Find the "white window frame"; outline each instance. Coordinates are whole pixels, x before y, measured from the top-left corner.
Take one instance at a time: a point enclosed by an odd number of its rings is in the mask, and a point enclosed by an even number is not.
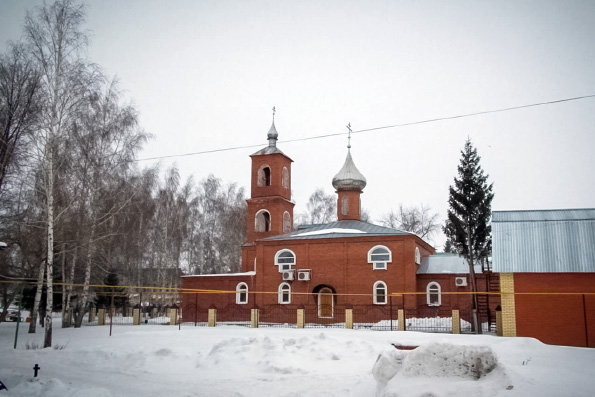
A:
[[[267,164],[262,164],[264,165],[261,165],[257,173],[257,186],[259,187],[263,187],[272,186],[272,171],[271,167]],[[266,178],[265,171],[264,171],[267,167],[269,170],[269,183],[267,186],[266,182]]]
[[[265,209],[260,209],[255,215],[255,232],[267,232],[271,230],[272,219],[271,215],[269,211]],[[269,218],[268,226],[267,228],[266,220],[264,217],[264,213],[268,214],[268,220]],[[259,223],[259,218],[262,214],[262,217],[263,215],[262,224]],[[261,227],[258,226],[263,226]],[[262,230],[259,229],[264,229]]]
[[[288,168],[284,166],[282,170],[282,187],[286,189],[289,189],[290,182],[289,181],[289,172]]]
[[[426,290],[427,305],[430,306],[441,306],[441,287],[439,283],[434,281],[429,283],[428,284]],[[437,295],[437,303],[432,301],[431,296],[433,295]]]
[[[421,264],[421,256],[420,251],[418,247],[415,247],[415,263],[419,265]]]
[[[280,249],[275,255],[274,262],[277,267],[279,272],[282,273],[286,271],[294,270],[297,260],[297,258],[295,254],[292,250],[288,249]],[[279,260],[280,256],[287,251],[293,255],[293,263],[280,263]]]
[[[382,281],[378,281],[374,283],[373,290],[373,303],[377,305],[386,305],[388,301],[388,291],[386,283]],[[384,298],[384,302],[381,301],[380,302],[378,298],[379,296],[377,292],[377,288],[381,285],[384,289],[384,296],[381,297]]]
[[[291,302],[291,285],[286,282],[279,284],[278,291],[278,303],[281,304],[290,304]],[[285,291],[287,292],[287,301],[284,301]]]
[[[372,263],[373,270],[387,270],[388,264],[392,262],[392,254],[391,250],[387,247],[383,245],[378,245],[371,248],[368,252],[368,263]],[[375,253],[373,252],[378,249],[383,249],[388,251],[388,260],[384,261],[385,260],[377,260],[377,258],[373,258],[373,255],[386,255],[386,253]]]
[[[292,228],[291,221],[291,216],[289,212],[287,211],[285,211],[283,215],[283,233],[290,233]]]
[[[236,304],[248,304],[248,295],[249,297],[248,290],[248,286],[245,282],[241,282],[237,284],[236,289]],[[246,294],[245,295],[245,299],[242,300],[242,293]]]

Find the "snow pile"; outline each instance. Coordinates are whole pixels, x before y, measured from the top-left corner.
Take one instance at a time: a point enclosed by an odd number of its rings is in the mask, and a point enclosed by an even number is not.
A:
[[[111,338],[108,326],[90,326],[77,329],[59,327],[59,318],[55,318],[54,348],[43,349],[43,329],[32,335],[27,333],[27,327],[20,327],[17,350],[13,348],[16,327],[14,323],[0,323],[0,379],[10,390],[0,390],[0,397],[119,397],[136,396],[151,397],[175,395],[181,397],[221,396],[226,397],[278,396],[283,397],[344,397],[411,397],[484,396],[520,397],[555,396],[591,397],[595,388],[595,379],[591,376],[595,350],[545,345],[530,338],[502,338],[486,335],[459,335],[340,329],[250,328],[230,326],[212,328],[188,326],[177,327],[160,325],[114,326]],[[398,342],[406,346],[420,346],[413,351],[400,351],[390,345]],[[37,378],[32,377],[35,363],[41,367]]]

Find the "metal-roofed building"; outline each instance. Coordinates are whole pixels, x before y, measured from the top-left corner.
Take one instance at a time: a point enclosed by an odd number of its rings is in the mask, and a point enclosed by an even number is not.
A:
[[[548,273],[584,273],[595,272],[595,209],[570,209],[566,210],[493,211],[492,216],[493,250],[493,271],[505,273],[529,272]]]
[[[508,336],[529,336],[537,338],[546,343],[595,347],[595,209],[565,209],[561,210],[496,211],[492,212],[493,271],[500,273],[502,300],[502,313],[510,325]]]

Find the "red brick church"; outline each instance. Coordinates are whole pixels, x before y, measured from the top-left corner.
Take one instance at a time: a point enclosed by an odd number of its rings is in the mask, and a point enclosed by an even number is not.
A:
[[[291,193],[291,174],[292,160],[277,147],[278,134],[274,122],[267,133],[268,145],[251,156],[251,195],[247,202],[247,222],[246,241],[242,247],[242,272],[234,274],[202,275],[190,275],[182,277],[182,304],[184,321],[196,321],[196,314],[212,307],[219,310],[218,319],[223,321],[225,309],[260,308],[263,321],[268,309],[281,310],[288,313],[297,308],[310,308],[307,321],[343,321],[344,307],[366,306],[373,310],[402,309],[418,313],[429,308],[434,315],[449,314],[451,309],[469,310],[472,301],[470,295],[450,293],[470,291],[469,271],[467,263],[456,255],[435,254],[435,249],[417,235],[361,221],[361,195],[366,185],[366,179],[355,165],[348,146],[345,162],[336,175],[328,175],[337,194],[337,222],[302,226],[294,230],[293,204]],[[476,269],[479,290],[489,291],[488,279],[479,265]],[[484,303],[487,317],[498,303],[494,302]]]

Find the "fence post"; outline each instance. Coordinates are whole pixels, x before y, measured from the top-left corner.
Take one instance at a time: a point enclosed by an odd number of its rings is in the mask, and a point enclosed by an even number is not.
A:
[[[258,328],[259,326],[259,309],[251,309],[251,327],[254,328]]]
[[[105,325],[105,308],[102,307],[98,309],[98,325]]]
[[[404,331],[406,330],[405,321],[404,309],[398,309],[398,330],[400,331]]]
[[[496,309],[496,335],[499,336],[503,336],[503,327],[502,310],[500,305],[498,305]]]
[[[208,326],[211,327],[215,327],[216,325],[216,308],[209,308],[208,311]]]
[[[348,329],[353,329],[353,309],[349,308],[347,309],[345,309],[345,328]]]
[[[452,333],[455,334],[460,334],[460,317],[459,310],[457,309],[453,309],[452,312]]]
[[[140,304],[138,304],[134,306],[133,311],[133,325],[140,325],[141,317],[141,309]]]
[[[177,325],[178,310],[178,306],[175,304],[174,304],[167,310],[169,311],[169,315],[170,325]]]
[[[304,328],[305,318],[304,313],[305,315],[304,309],[300,309],[302,308],[298,309],[297,310],[297,328]]]

